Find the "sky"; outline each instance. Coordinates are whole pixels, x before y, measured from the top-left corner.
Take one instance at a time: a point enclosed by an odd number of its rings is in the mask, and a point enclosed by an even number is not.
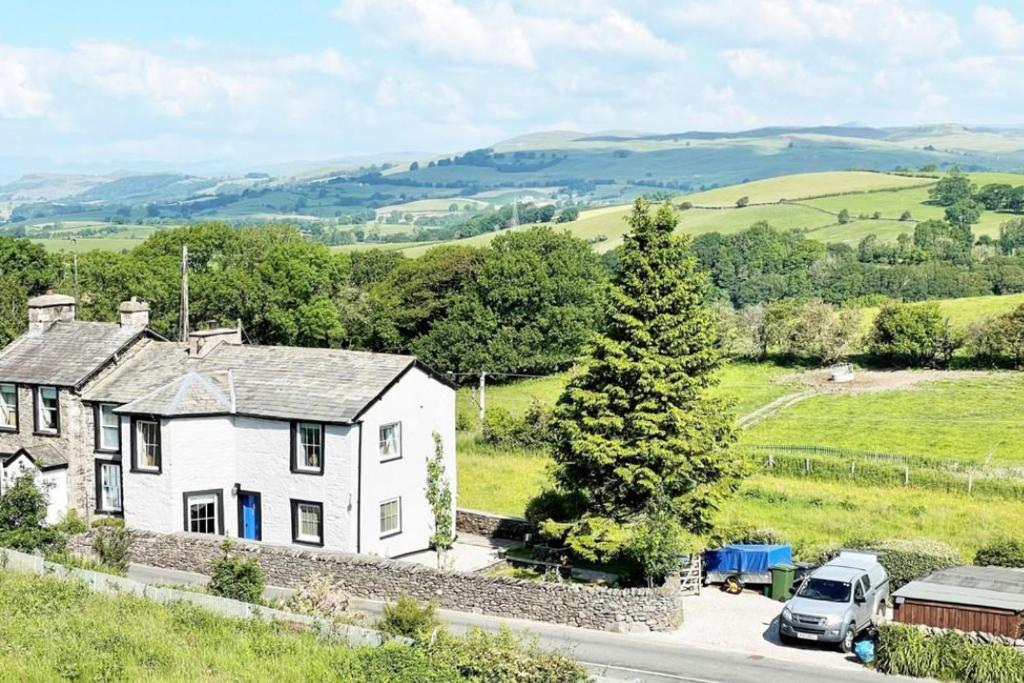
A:
[[[309,0],[46,1],[0,0],[0,172],[104,168],[144,163],[169,167],[250,169],[297,160],[333,159],[385,152],[450,152],[488,145],[516,135],[548,129],[653,131],[736,130],[767,125],[817,125],[855,122],[878,126],[955,122],[973,125],[1023,124],[1024,3],[897,0]]]

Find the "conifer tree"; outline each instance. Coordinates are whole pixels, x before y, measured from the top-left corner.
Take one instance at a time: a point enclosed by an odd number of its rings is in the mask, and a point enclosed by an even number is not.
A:
[[[737,488],[742,469],[739,459],[727,450],[734,438],[729,406],[712,395],[720,362],[717,318],[707,302],[707,281],[688,251],[689,237],[674,234],[678,219],[668,204],[653,213],[645,200],[636,200],[620,261],[620,271],[612,286],[604,331],[593,340],[579,374],[571,380],[556,406],[554,476],[559,490],[575,499],[573,519],[548,522],[549,531],[560,527],[575,550],[592,557],[611,556],[624,549],[635,525],[654,516],[677,520],[685,530],[699,534],[710,530],[716,505]]]

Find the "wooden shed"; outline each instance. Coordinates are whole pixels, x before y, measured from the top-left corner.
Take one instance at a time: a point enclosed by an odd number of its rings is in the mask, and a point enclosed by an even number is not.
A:
[[[954,629],[967,632],[976,631],[1014,638],[1024,637],[1024,570],[998,567],[961,566],[938,571],[904,586],[894,593],[894,620],[898,622]]]

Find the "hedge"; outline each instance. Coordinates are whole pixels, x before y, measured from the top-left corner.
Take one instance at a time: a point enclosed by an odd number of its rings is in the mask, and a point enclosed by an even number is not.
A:
[[[879,671],[890,674],[932,678],[967,683],[1024,683],[1024,656],[1011,647],[997,644],[979,644],[969,641],[964,635],[954,632],[947,632],[940,635],[931,635],[914,626],[899,624],[887,624],[879,627],[876,665]]]
[[[957,553],[949,546],[941,542],[921,540],[890,540],[878,541],[867,539],[849,539],[841,546],[846,548],[873,551],[881,553],[879,562],[885,568],[890,580],[890,591],[895,591],[911,581],[924,576],[934,571],[951,567],[961,564]],[[825,550],[818,559],[822,564],[837,556],[841,547],[832,547]]]
[[[995,566],[1017,568],[1024,568],[1024,541],[1006,539],[995,542],[981,548],[977,552],[973,563],[978,566]]]

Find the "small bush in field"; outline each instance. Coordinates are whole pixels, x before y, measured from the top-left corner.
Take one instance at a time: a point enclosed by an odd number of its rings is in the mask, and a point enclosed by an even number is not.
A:
[[[979,549],[976,554],[974,561],[975,566],[995,566],[1015,568],[1024,568],[1024,541],[1005,539],[990,544]]]
[[[229,541],[225,541],[221,544],[222,556],[213,562],[213,569],[209,586],[210,592],[218,596],[257,604],[261,603],[265,583],[262,570],[257,561],[251,559],[247,560],[241,559],[233,554],[233,546]]]
[[[131,557],[131,548],[134,541],[134,533],[122,526],[105,526],[97,529],[92,542],[92,548],[101,563],[122,572],[127,572]]]
[[[382,615],[376,625],[377,629],[389,635],[410,637],[418,641],[424,641],[429,639],[435,631],[442,626],[437,616],[435,607],[432,603],[422,604],[407,596],[400,596],[395,603],[386,605],[383,609]]]

